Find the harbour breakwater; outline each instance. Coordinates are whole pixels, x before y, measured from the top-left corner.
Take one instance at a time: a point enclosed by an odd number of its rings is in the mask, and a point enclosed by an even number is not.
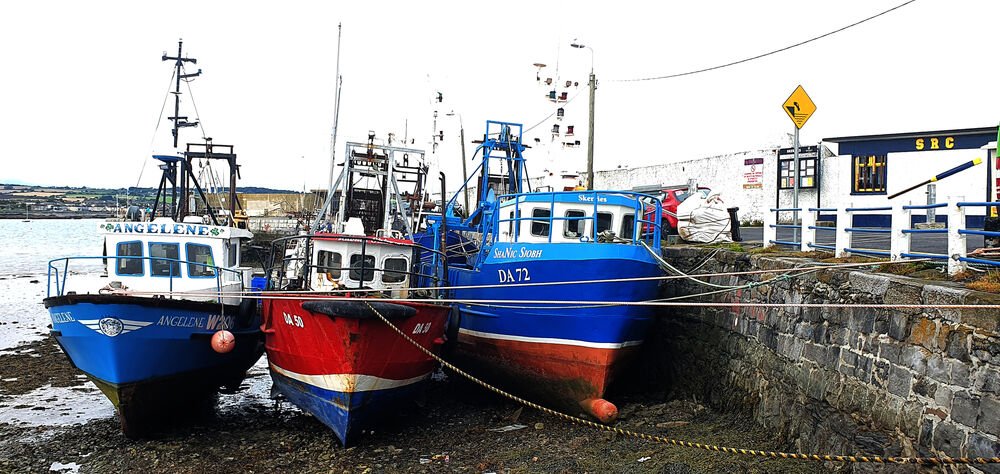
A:
[[[665,258],[681,270],[700,266],[697,273],[766,272],[705,278],[716,285],[740,288],[721,292],[688,279],[669,280],[666,297],[717,292],[693,300],[728,305],[662,308],[654,337],[645,350],[640,370],[650,388],[669,390],[675,398],[697,398],[723,410],[751,412],[753,419],[800,452],[840,454],[865,453],[886,456],[1000,457],[1000,312],[994,309],[899,307],[905,305],[979,305],[1000,303],[1000,295],[970,291],[948,282],[932,282],[853,269],[830,268],[793,275],[796,269],[816,265],[812,261],[707,249],[673,247],[665,250]],[[802,307],[801,303],[852,307]],[[765,303],[790,304],[782,307],[753,306]]]

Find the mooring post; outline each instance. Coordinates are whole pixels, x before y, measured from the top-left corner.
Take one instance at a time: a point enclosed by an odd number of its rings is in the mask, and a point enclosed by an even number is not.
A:
[[[773,242],[777,238],[776,227],[775,229],[777,211],[774,209],[765,208],[765,211],[763,215],[763,225],[762,244],[764,248],[774,245]]]
[[[948,234],[948,271],[949,275],[954,275],[967,269],[966,263],[958,259],[966,257],[966,237],[960,231],[965,229],[965,209],[957,204],[965,200],[964,196],[948,196],[948,220],[947,224]]]
[[[849,253],[844,250],[850,246],[850,233],[845,230],[851,226],[851,214],[847,209],[853,206],[853,202],[845,206],[837,209],[837,214],[835,238],[835,257],[839,258],[849,256]]]
[[[906,208],[909,202],[905,205],[892,206],[890,228],[891,228],[890,239],[890,256],[891,260],[899,260],[903,258],[901,254],[910,253],[910,234],[903,231],[910,228],[910,218],[911,210]]]
[[[817,211],[809,209],[804,209],[801,214],[801,232],[800,251],[805,252],[811,251],[812,249],[811,245],[816,243],[816,232],[815,228]]]

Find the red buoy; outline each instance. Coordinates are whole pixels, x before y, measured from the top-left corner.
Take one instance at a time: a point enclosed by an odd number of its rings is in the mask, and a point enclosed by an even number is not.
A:
[[[219,330],[211,337],[211,347],[218,353],[222,354],[230,352],[235,346],[235,338],[233,334],[226,330]]]
[[[616,406],[607,400],[599,398],[582,400],[580,404],[586,412],[603,423],[609,424],[615,421],[618,416],[618,410]]]

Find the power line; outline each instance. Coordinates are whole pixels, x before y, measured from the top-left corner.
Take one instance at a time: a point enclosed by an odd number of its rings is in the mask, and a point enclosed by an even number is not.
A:
[[[674,78],[696,74],[720,69],[762,58],[800,46],[830,36],[886,14],[903,7],[916,1],[917,0],[908,0],[908,1],[886,10],[848,25],[821,35],[775,50],[754,56],[720,65],[686,72],[668,75],[653,77],[629,79],[613,79],[608,82],[632,82],[658,80]]]

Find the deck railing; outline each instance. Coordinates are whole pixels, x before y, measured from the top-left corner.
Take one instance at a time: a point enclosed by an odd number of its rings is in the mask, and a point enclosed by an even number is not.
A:
[[[183,265],[193,265],[214,270],[214,276],[194,277],[193,279],[199,281],[214,278],[215,282],[215,293],[219,302],[223,301],[223,288],[231,284],[240,284],[240,292],[244,291],[246,287],[243,269],[227,268],[200,262],[163,257],[143,256],[76,256],[72,257],[64,257],[50,260],[48,264],[47,281],[47,297],[53,297],[53,284],[55,288],[55,296],[64,296],[66,292],[66,285],[70,275],[69,269],[70,261],[111,260],[132,260],[164,262],[168,263],[169,273],[155,278],[168,278],[168,297],[173,298],[175,279],[191,279],[191,277],[184,277],[183,273],[175,275],[173,271],[176,263],[178,269]],[[128,278],[149,278],[145,273],[141,275],[118,275]],[[135,289],[144,292],[158,290]],[[198,291],[211,290],[211,288],[202,288]],[[148,266],[143,264],[144,269]]]
[[[871,207],[809,208],[804,211],[800,208],[771,208],[765,215],[763,242],[765,247],[780,245],[793,247],[801,251],[817,249],[833,251],[837,258],[856,254],[889,258],[893,260],[910,259],[927,259],[947,261],[948,273],[952,275],[966,270],[969,263],[991,266],[1000,266],[1000,261],[972,257],[968,255],[966,237],[971,234],[1000,239],[1000,232],[966,228],[966,209],[974,207],[1000,207],[1000,202],[966,202],[962,196],[950,197],[950,202],[924,205],[906,205]],[[925,211],[930,209],[946,209],[947,225],[943,228],[912,228],[913,211]],[[947,234],[947,253],[911,252],[912,238],[936,234]],[[889,235],[889,248],[857,248],[852,245],[852,236],[860,233]],[[886,211],[890,212],[890,227],[866,226],[853,226],[854,216],[861,214]],[[778,224],[778,214],[782,212],[801,213],[801,220],[788,224]],[[798,239],[778,240],[778,229],[790,229],[802,237]],[[820,244],[816,236],[831,232],[835,235],[835,245]],[[823,215],[836,214],[835,226],[817,226]]]
[[[599,198],[612,196],[623,197],[632,201],[633,207],[632,211],[634,216],[631,235],[617,237],[635,245],[643,241],[656,250],[660,247],[661,226],[660,219],[662,208],[660,201],[652,196],[628,191],[585,191],[537,192],[529,193],[500,195],[497,202],[504,203],[513,201],[514,216],[506,218],[499,215],[499,207],[495,218],[494,235],[497,237],[502,224],[513,223],[513,231],[511,237],[514,242],[519,242],[521,222],[525,221],[541,223],[548,226],[548,242],[552,243],[556,227],[555,222],[571,221],[590,222],[588,233],[579,237],[581,242],[598,243],[598,211],[600,204]],[[586,203],[591,209],[590,214],[581,217],[555,216],[555,205],[559,196],[590,196],[587,200],[573,203],[578,205]],[[549,217],[521,216],[521,206],[530,203],[530,205],[549,204]]]

